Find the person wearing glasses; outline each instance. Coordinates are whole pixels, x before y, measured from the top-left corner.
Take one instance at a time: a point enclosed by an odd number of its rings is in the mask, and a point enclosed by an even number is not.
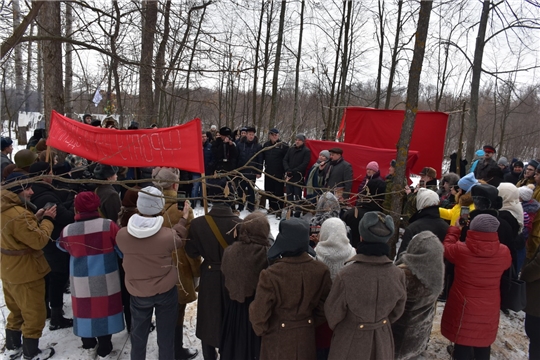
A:
[[[536,169],[540,164],[537,160],[533,159],[531,159],[528,163],[522,175],[516,185],[518,188],[523,186],[530,185],[530,184],[535,185],[535,182],[534,177]]]

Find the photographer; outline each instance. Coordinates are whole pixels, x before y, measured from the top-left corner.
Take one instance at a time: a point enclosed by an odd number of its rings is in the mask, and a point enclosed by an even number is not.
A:
[[[231,137],[232,132],[230,128],[226,127],[222,127],[219,131],[219,136],[212,145],[212,150],[214,157],[216,165],[216,171],[223,171],[228,172],[236,169],[238,154],[238,152],[235,144]]]

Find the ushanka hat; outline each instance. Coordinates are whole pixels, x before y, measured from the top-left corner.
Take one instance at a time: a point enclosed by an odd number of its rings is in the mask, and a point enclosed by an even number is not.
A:
[[[287,257],[298,256],[305,252],[309,253],[310,255],[315,256],[315,252],[309,245],[309,234],[310,228],[309,224],[306,220],[298,218],[283,219],[279,224],[279,233],[274,244],[269,250],[267,255],[269,260],[273,260],[282,257]]]
[[[385,215],[384,213],[376,211],[372,211],[365,214],[359,224],[359,231],[360,235],[364,241],[369,242],[375,242],[386,243],[391,236],[393,235],[394,231],[394,224],[392,219],[389,215]]]
[[[479,184],[474,186],[471,190],[471,194],[474,200],[480,199],[480,200],[484,201],[489,209],[493,209],[497,210],[502,207],[502,199],[499,195],[498,189],[492,185],[486,184]]]
[[[165,189],[169,189],[173,184],[178,182],[179,178],[179,173],[178,169],[165,167],[156,167],[152,172],[153,184],[158,188]]]
[[[26,174],[18,172],[13,172],[6,178],[5,185],[6,185],[10,183],[29,179],[29,176]],[[10,187],[8,190],[16,194],[18,194],[30,187],[31,187],[31,184],[26,181],[13,187]]]
[[[99,180],[106,180],[111,177],[115,175],[118,171],[118,167],[109,165],[103,164],[98,163],[94,169],[94,177]]]

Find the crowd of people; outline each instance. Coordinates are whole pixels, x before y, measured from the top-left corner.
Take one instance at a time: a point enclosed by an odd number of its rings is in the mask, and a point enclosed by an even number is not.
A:
[[[495,159],[496,148],[484,145],[481,156],[463,176],[450,172],[439,178],[434,167],[423,168],[418,186],[403,189],[402,221],[396,225],[389,214],[395,164],[392,160],[385,178],[375,158],[366,165],[366,174],[355,176],[339,145],[320,152],[317,162],[308,168],[311,154],[304,134],[297,134],[291,147],[280,139],[279,129],[269,129],[268,140],[261,145],[252,126],[234,132],[225,127],[201,134],[206,174],[226,173],[209,184],[206,199],[213,205],[207,215],[194,218],[192,207],[201,199],[200,174],[183,173],[177,169],[161,167],[128,169],[89,161],[74,155],[46,158],[41,138],[30,148],[18,151],[11,162],[12,140],[2,137],[1,244],[1,275],[6,305],[10,313],[6,325],[6,356],[45,360],[54,355],[54,348],[38,348],[47,317],[50,331],[71,327],[90,356],[108,357],[113,351],[111,337],[125,329],[130,333],[132,359],[145,359],[149,332],[156,328],[160,359],[195,359],[199,350],[183,347],[185,306],[197,299],[196,336],[200,339],[203,359],[358,359],[413,359],[425,351],[432,331],[437,301],[445,302],[440,333],[451,342],[447,349],[453,359],[490,359],[491,346],[497,335],[500,311],[509,312],[501,302],[501,277],[520,278],[528,284],[525,329],[530,340],[529,359],[540,359],[540,215],[540,162]],[[73,319],[63,317],[63,293],[71,292]],[[277,238],[272,237],[267,213],[280,219]],[[400,226],[403,230],[398,250],[390,245]],[[264,190],[256,191],[255,181],[264,173]],[[269,201],[266,213],[257,210],[267,204],[257,196],[262,195]],[[192,180],[189,188],[180,188],[182,180]],[[356,177],[361,180],[358,190],[351,187]],[[179,192],[191,195],[191,201],[184,201]],[[120,184],[119,179],[137,180]]]

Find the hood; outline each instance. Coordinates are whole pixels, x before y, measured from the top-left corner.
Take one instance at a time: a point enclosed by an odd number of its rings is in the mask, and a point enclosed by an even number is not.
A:
[[[21,200],[18,195],[8,190],[1,190],[1,198],[0,203],[2,212],[12,208],[16,206],[23,206],[23,204]]]
[[[471,230],[467,230],[466,245],[472,253],[479,257],[485,258],[494,256],[497,252],[499,250],[500,244],[497,232],[485,233],[487,232],[479,232]]]
[[[161,216],[151,217],[144,217],[138,214],[135,214],[129,218],[127,226],[127,230],[129,234],[137,238],[141,239],[150,237],[156,234],[161,228],[165,219]]]

